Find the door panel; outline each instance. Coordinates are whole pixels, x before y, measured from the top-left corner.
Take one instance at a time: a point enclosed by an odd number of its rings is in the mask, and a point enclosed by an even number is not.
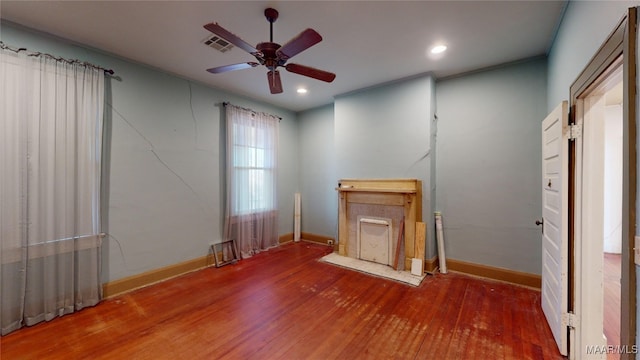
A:
[[[541,305],[561,354],[567,355],[567,327],[563,320],[563,314],[567,312],[568,302],[568,172],[568,103],[564,101],[542,121],[542,212],[543,222],[542,245],[542,294]]]

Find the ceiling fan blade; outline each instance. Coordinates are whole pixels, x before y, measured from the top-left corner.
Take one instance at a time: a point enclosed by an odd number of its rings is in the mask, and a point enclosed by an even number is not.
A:
[[[312,29],[308,28],[299,34],[277,50],[276,55],[282,59],[286,60],[305,50],[323,40],[322,39],[321,35]]]
[[[222,73],[230,71],[240,70],[255,67],[259,65],[258,63],[254,62],[247,62],[245,63],[241,63],[229,65],[222,66],[213,68],[207,69],[208,72],[213,73]]]
[[[204,28],[215,34],[228,41],[237,47],[242,49],[251,54],[255,56],[261,56],[261,53],[257,49],[240,38],[234,34],[225,29],[216,23],[211,23],[204,25]]]
[[[285,66],[287,71],[319,80],[327,82],[331,82],[335,79],[336,75],[333,73],[318,69],[302,65],[292,63]]]
[[[274,94],[282,93],[283,92],[281,80],[279,70],[274,70],[276,71],[269,71],[267,74],[269,86],[271,93]]]

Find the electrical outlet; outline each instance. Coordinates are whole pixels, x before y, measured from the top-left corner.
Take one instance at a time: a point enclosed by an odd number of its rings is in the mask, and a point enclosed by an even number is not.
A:
[[[635,236],[634,251],[634,261],[636,265],[640,265],[640,236]]]

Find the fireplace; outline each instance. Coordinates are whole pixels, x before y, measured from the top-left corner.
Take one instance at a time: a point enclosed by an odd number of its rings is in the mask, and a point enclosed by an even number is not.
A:
[[[416,247],[424,247],[424,244],[416,244],[415,239],[416,222],[422,221],[422,213],[421,204],[422,185],[420,180],[414,179],[342,179],[337,189],[339,197],[338,249],[340,255],[356,258],[362,258],[362,246],[369,247],[364,250],[365,256],[371,257],[372,246],[379,247],[386,247],[387,254],[392,259],[380,260],[382,253],[376,255],[376,262],[391,264],[396,255],[400,229],[404,227],[402,241],[399,250],[398,269],[411,269],[412,258],[424,251],[416,251]],[[388,228],[376,227],[367,229],[376,233],[379,239],[361,242],[360,235],[362,228],[362,219],[367,219],[365,227],[382,220],[388,222]],[[387,243],[381,244],[381,238],[389,239]],[[404,218],[404,226],[399,226]]]

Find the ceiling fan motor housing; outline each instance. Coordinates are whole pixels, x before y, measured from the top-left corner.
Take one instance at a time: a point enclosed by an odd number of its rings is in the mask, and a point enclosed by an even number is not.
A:
[[[275,68],[279,66],[283,66],[286,60],[282,60],[277,56],[276,51],[282,46],[276,43],[270,42],[263,42],[258,44],[257,44],[256,48],[262,53],[262,58],[256,57],[258,60],[270,70],[275,70]]]

